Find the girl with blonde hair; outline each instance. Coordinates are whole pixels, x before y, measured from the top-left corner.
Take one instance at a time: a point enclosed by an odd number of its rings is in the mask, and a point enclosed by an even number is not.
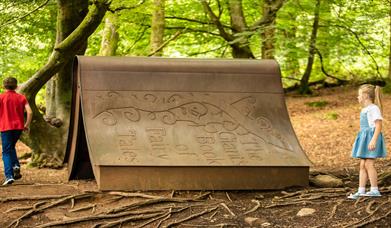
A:
[[[374,166],[375,160],[377,158],[381,158],[386,156],[386,148],[383,135],[381,131],[382,129],[382,121],[383,119],[381,110],[382,110],[380,87],[368,84],[363,84],[358,91],[358,101],[361,105],[363,107],[360,113],[360,130],[353,145],[352,154],[352,158],[360,158],[359,187],[357,192],[348,196],[349,199],[356,199],[362,196],[377,197],[381,196],[378,188],[377,179],[377,172]],[[365,190],[368,179],[369,179],[371,186],[370,191],[366,192]]]

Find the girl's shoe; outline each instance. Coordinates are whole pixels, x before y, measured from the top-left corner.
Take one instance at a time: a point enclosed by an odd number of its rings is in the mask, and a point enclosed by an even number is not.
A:
[[[364,194],[363,195],[363,196],[372,197],[380,197],[381,195],[379,191],[369,191]]]
[[[346,198],[350,199],[354,199],[354,200],[359,198],[360,197],[364,195],[364,194],[357,192],[353,194],[351,194]]]

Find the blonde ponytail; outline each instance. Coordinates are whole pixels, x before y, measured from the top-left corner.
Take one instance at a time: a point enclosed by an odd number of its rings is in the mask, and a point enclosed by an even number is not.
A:
[[[375,97],[374,102],[379,108],[382,114],[382,97],[381,88],[380,86],[376,86],[375,89]]]

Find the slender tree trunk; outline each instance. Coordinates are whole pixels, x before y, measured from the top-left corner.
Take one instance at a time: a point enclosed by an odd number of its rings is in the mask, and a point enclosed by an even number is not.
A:
[[[286,55],[286,69],[287,75],[294,78],[299,77],[300,73],[300,67],[299,58],[297,52],[290,52],[290,53]],[[288,28],[284,30],[284,34],[286,45],[286,46],[295,45],[296,43],[296,32],[297,28],[295,23],[291,23],[288,27]],[[290,19],[292,22],[296,21],[297,15],[296,13],[292,13],[294,14],[289,14]]]
[[[163,49],[158,50],[163,44],[164,42],[163,37],[164,39],[165,19],[165,0],[154,0],[154,8],[152,16],[151,35],[151,51],[153,54],[153,56],[162,56],[163,52]]]
[[[316,43],[317,35],[319,24],[320,1],[321,0],[317,0],[315,8],[314,17],[314,21],[312,29],[311,38],[310,37],[309,53],[308,60],[306,69],[301,80],[300,87],[300,93],[305,94],[311,93],[311,92],[308,85],[309,81],[315,56],[316,50]]]
[[[118,44],[119,36],[119,35],[117,31],[117,18],[115,14],[111,13],[107,13],[105,21],[105,25],[102,36],[102,40],[100,50],[98,55],[101,56],[115,56]]]
[[[58,1],[59,9],[58,19],[62,20],[58,23],[58,41],[47,63],[39,70],[26,82],[18,89],[21,93],[25,94],[33,111],[33,121],[32,121],[29,134],[23,136],[22,141],[28,145],[33,151],[33,155],[31,165],[54,167],[58,167],[62,165],[65,150],[66,134],[68,129],[71,93],[71,80],[70,76],[71,62],[76,54],[84,51],[87,38],[92,34],[100,23],[108,7],[107,0],[98,0],[94,1],[87,14],[81,22],[74,22],[73,17],[82,17],[86,12],[80,11],[85,2],[80,5],[78,0],[69,1],[62,0]],[[54,106],[55,104],[57,122],[53,124],[46,123],[36,106],[35,99],[37,93],[54,74],[60,73],[56,76]],[[74,10],[68,11],[64,9],[68,8],[74,9],[71,5],[79,7],[76,14]],[[67,22],[73,26],[72,30],[65,25],[67,20],[73,20]],[[66,36],[64,30],[73,32]],[[65,4],[67,7],[63,8]]]

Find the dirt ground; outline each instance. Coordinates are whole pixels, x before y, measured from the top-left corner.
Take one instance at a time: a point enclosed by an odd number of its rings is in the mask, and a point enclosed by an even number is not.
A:
[[[359,126],[359,115],[360,107],[357,102],[355,88],[343,87],[319,91],[316,95],[306,97],[294,95],[287,95],[286,102],[294,129],[304,150],[313,164],[311,171],[319,171],[333,174],[343,180],[344,186],[337,188],[293,188],[276,191],[217,191],[211,192],[189,191],[117,192],[99,192],[95,181],[67,181],[67,169],[56,170],[46,169],[26,168],[26,161],[23,160],[22,171],[23,178],[12,185],[0,188],[0,227],[14,226],[19,227],[51,227],[57,225],[61,227],[188,227],[362,227],[391,227],[391,183],[382,184],[381,189],[383,196],[378,198],[362,198],[356,201],[346,199],[346,195],[355,190],[358,182],[357,160],[350,158],[350,150]],[[377,161],[377,168],[380,173],[391,169],[390,155],[391,135],[391,95],[384,95],[384,112],[383,131],[387,143],[388,157]],[[303,208],[315,209],[312,214],[305,216],[296,215]],[[19,157],[30,150],[18,143],[18,151]],[[317,102],[327,104],[323,107],[310,107],[309,102]],[[2,164],[0,170],[3,174]]]

